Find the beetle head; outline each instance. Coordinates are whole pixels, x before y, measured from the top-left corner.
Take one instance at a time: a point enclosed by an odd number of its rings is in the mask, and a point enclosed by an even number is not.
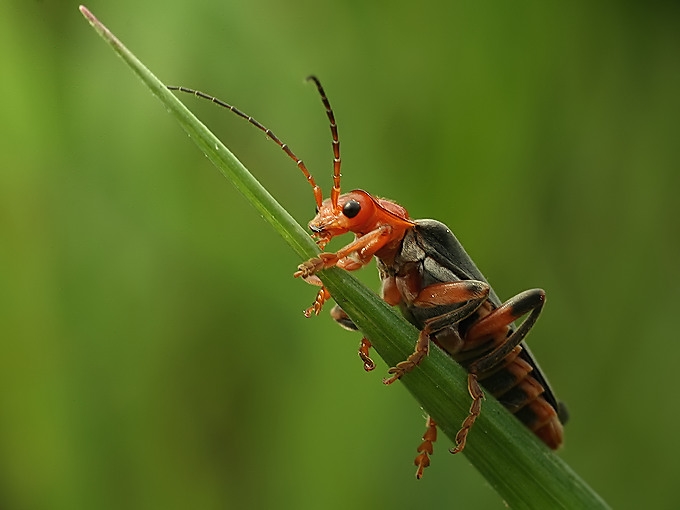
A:
[[[349,232],[361,234],[371,230],[369,225],[375,213],[376,205],[373,199],[366,191],[356,190],[351,192],[340,195],[335,201],[331,198],[325,199],[317,209],[317,214],[309,223],[309,227],[317,241],[318,245],[322,248],[334,237]]]
[[[362,190],[355,190],[341,195],[334,201],[333,196],[323,201],[317,210],[317,214],[308,224],[321,250],[334,237],[350,232],[354,233],[359,237],[378,228],[382,224],[389,224],[395,227],[409,227],[414,224],[409,220],[407,211],[401,206],[389,200],[376,198]]]

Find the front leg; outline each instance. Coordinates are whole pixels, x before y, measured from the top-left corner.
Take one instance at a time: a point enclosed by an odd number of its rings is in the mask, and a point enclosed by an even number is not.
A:
[[[373,255],[389,241],[393,228],[389,225],[381,225],[380,227],[362,236],[358,237],[352,242],[339,250],[335,253],[321,253],[316,257],[311,258],[298,266],[298,271],[294,272],[294,277],[300,277],[305,279],[324,269],[336,266],[349,271],[353,271],[362,267],[369,262]]]
[[[296,278],[300,277],[312,284],[316,285],[316,281],[310,281],[311,277],[315,276],[317,272],[330,267],[334,267],[338,262],[338,255],[334,253],[330,253],[322,252],[318,256],[309,259],[298,266],[298,270],[293,274]]]
[[[358,237],[351,243],[342,248],[335,253],[322,252],[316,257],[311,258],[298,266],[298,271],[294,272],[294,277],[303,279],[310,284],[322,286],[312,306],[304,311],[305,316],[309,317],[320,312],[324,303],[331,297],[328,291],[315,274],[322,270],[334,267],[351,271],[359,269],[368,263],[375,253],[389,241],[393,228],[389,225],[383,225],[363,236]]]

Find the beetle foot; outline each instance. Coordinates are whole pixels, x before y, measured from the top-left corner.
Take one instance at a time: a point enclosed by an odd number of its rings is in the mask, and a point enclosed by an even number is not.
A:
[[[304,279],[308,278],[315,274],[319,271],[333,266],[337,263],[338,259],[337,255],[333,253],[320,253],[318,257],[311,258],[298,266],[298,271],[294,272],[294,277],[300,277]]]
[[[294,272],[294,277],[298,278],[300,277],[304,279],[312,276],[323,267],[323,263],[320,258],[311,258],[298,266],[298,271]]]
[[[322,286],[317,295],[312,305],[303,312],[305,317],[309,318],[313,315],[318,315],[320,312],[325,302],[331,297],[330,292],[326,288]]]
[[[429,415],[426,422],[426,430],[422,438],[423,441],[418,448],[419,455],[416,456],[415,460],[415,464],[417,467],[416,476],[417,480],[422,478],[424,469],[430,465],[430,457],[433,453],[433,444],[437,438],[437,430],[435,422]]]
[[[387,372],[393,376],[383,380],[383,384],[387,385],[391,384],[402,377],[405,374],[413,370],[429,352],[429,328],[426,326],[420,333],[414,351],[406,360],[399,363],[394,367],[390,368]]]
[[[375,369],[375,364],[370,357],[369,350],[371,346],[371,342],[366,338],[362,338],[358,354],[360,358],[364,364],[364,371],[369,372]]]
[[[388,370],[388,374],[392,374],[392,376],[388,378],[383,379],[383,384],[389,385],[395,382],[400,379],[403,375],[412,370],[416,366],[408,361],[398,363],[395,367],[393,367]]]
[[[468,390],[473,400],[469,410],[469,414],[463,422],[455,438],[456,446],[449,451],[453,454],[461,452],[465,448],[467,436],[474,423],[481,412],[481,402],[484,397],[484,394],[477,380],[477,375],[470,373],[468,376]]]

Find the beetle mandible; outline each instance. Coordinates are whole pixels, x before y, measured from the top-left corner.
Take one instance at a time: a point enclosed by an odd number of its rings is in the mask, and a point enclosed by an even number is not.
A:
[[[436,220],[411,220],[405,208],[393,201],[376,197],[360,189],[341,194],[341,163],[339,137],[334,114],[320,81],[315,76],[310,76],[318,91],[330,122],[333,152],[333,184],[329,198],[323,199],[322,191],[301,159],[269,129],[238,109],[216,98],[192,89],[172,86],[167,88],[193,94],[227,108],[265,133],[294,161],[312,187],[318,213],[308,224],[321,251],[333,237],[352,232],[355,240],[335,252],[323,252],[299,265],[294,276],[321,287],[312,305],[304,311],[306,317],[319,313],[331,295],[316,274],[324,269],[336,267],[349,271],[359,270],[375,257],[382,283],[381,296],[388,304],[399,307],[405,317],[420,330],[413,354],[387,371],[391,376],[382,381],[389,386],[419,365],[433,342],[464,367],[468,371],[467,385],[472,401],[468,414],[455,438],[455,447],[449,451],[456,454],[464,449],[469,431],[480,414],[484,394],[482,387],[496,398],[550,448],[557,449],[563,442],[563,426],[568,416],[563,404],[557,401],[549,384],[523,340],[538,318],[545,301],[545,292],[540,289],[528,290],[502,302],[449,228]],[[415,460],[417,479],[429,465],[437,430],[435,421],[428,415],[424,434]],[[332,317],[346,329],[357,330],[356,326],[337,304],[331,311]],[[358,352],[367,372],[375,366],[369,355],[370,341],[363,337]],[[525,316],[518,327],[513,322]]]

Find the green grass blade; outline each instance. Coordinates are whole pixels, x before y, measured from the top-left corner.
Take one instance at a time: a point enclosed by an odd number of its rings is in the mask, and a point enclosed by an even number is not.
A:
[[[496,490],[504,501],[512,508],[593,508],[608,508],[605,502],[558,457],[541,443],[494,399],[490,397],[483,404],[483,411],[470,434],[464,454]],[[95,29],[170,112],[204,153],[291,246],[302,259],[314,256],[318,251],[315,244],[306,233],[214,135],[104,26],[82,5],[79,9]],[[334,297],[371,341],[376,350],[389,366],[403,360],[412,352],[417,334],[415,328],[347,272],[333,269],[320,275]],[[466,384],[466,371],[438,349],[433,348],[427,359],[401,382],[435,420],[448,437],[453,438],[467,413],[470,402]]]

